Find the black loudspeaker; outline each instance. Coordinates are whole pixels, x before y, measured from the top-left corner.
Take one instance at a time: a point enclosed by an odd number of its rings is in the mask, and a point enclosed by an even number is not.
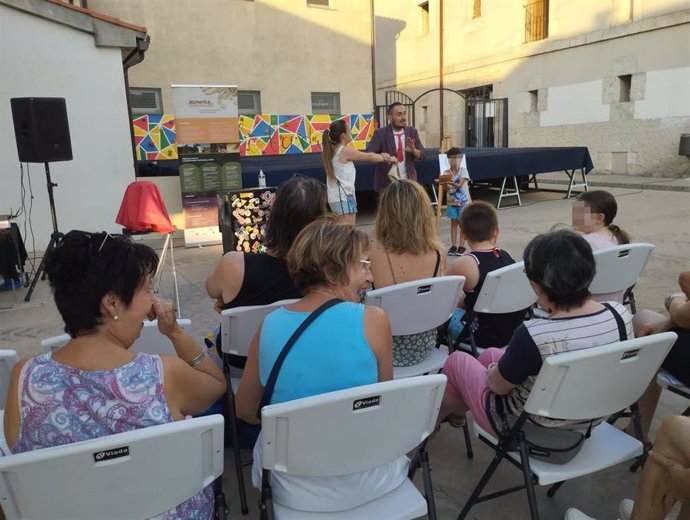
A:
[[[73,160],[65,98],[11,98],[11,104],[18,154],[20,162],[35,162],[40,163]]]

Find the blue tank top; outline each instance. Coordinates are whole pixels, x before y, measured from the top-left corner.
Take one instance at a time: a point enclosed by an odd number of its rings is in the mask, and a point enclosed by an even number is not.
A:
[[[378,367],[377,360],[366,339],[364,331],[364,305],[344,301],[329,309],[316,319],[301,335],[285,359],[277,379],[271,402],[273,404],[344,389],[378,382]],[[310,312],[296,312],[280,308],[267,316],[261,330],[259,346],[259,371],[261,384],[265,386],[276,359],[290,337],[303,321],[309,316]]]

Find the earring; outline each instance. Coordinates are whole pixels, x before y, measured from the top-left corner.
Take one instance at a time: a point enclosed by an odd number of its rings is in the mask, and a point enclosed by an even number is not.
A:
[[[115,321],[119,320],[119,316],[118,315],[114,315],[113,317],[113,321],[114,319]]]

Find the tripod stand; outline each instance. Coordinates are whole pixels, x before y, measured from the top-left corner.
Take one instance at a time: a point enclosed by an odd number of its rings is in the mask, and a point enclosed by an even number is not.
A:
[[[27,293],[24,299],[25,302],[29,302],[36,285],[40,276],[43,281],[45,278],[45,260],[49,253],[57,246],[64,236],[58,229],[57,219],[53,194],[53,188],[58,186],[52,182],[50,174],[49,163],[44,161],[47,182],[47,186],[53,229],[50,240],[39,266],[34,275]]]

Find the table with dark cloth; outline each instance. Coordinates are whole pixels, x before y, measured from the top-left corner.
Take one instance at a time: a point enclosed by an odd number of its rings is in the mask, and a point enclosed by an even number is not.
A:
[[[527,176],[541,173],[584,169],[585,173],[593,169],[593,164],[587,147],[527,147],[525,148],[465,148],[461,150],[466,156],[467,166],[472,180],[481,181],[514,176]]]
[[[549,172],[563,171],[571,173],[576,170],[582,170],[585,174],[594,167],[587,147],[540,147],[538,148],[465,148],[461,150],[467,155],[467,164],[471,179],[475,181],[497,180],[514,176],[529,176]],[[243,186],[256,186],[259,169],[263,169],[269,185],[277,186],[294,173],[299,173],[325,182],[325,175],[320,154],[303,154],[297,155],[241,157]],[[426,159],[415,162],[419,183],[427,185],[432,184],[439,174],[438,149],[426,149]],[[356,190],[373,190],[373,175],[375,164],[357,162]]]
[[[467,155],[467,164],[471,179],[478,182],[524,176],[533,176],[541,173],[563,171],[570,177],[569,193],[573,187],[586,185],[585,174],[594,168],[587,147],[527,147],[525,148],[465,148],[461,150]],[[320,153],[312,154],[293,154],[274,156],[246,156],[241,158],[243,187],[257,187],[259,169],[263,170],[266,176],[266,181],[269,186],[278,186],[294,174],[299,173],[325,182],[326,177]],[[425,159],[415,162],[419,183],[432,186],[439,174],[438,149],[428,147],[425,151]],[[145,175],[155,176],[175,175],[177,171],[177,161],[158,161],[154,163],[139,161],[140,172],[145,170]],[[373,190],[374,163],[357,163],[356,191]],[[573,183],[574,173],[579,170],[582,174],[583,183],[577,185]]]
[[[23,271],[23,267],[27,257],[27,253],[17,223],[11,223],[11,227],[7,229],[0,229],[0,273],[5,279],[14,278],[19,275],[17,268],[19,266],[19,271]]]

